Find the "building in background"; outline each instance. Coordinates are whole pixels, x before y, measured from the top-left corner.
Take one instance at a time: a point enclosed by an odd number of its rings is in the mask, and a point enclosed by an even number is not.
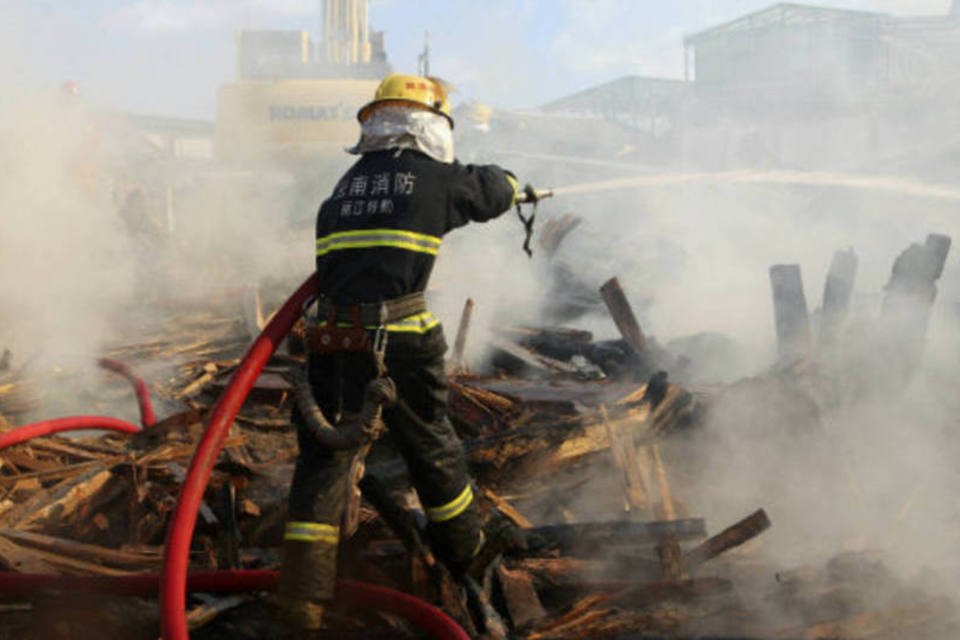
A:
[[[960,99],[960,1],[953,2],[949,15],[909,17],[794,3],[780,3],[685,37],[683,80],[627,76],[542,105],[541,113],[600,120],[622,126],[625,137],[648,149],[643,157],[657,159],[683,157],[713,167],[740,165],[801,168],[805,166],[853,168],[871,165],[899,166],[893,155],[952,144],[943,133],[960,129],[960,113],[954,106]]]
[[[621,124],[632,129],[643,131],[654,137],[666,134],[675,126],[678,113],[689,96],[690,83],[680,80],[631,75],[623,77],[545,104],[540,108],[544,113],[574,117],[600,118]]]
[[[684,41],[686,74],[695,78],[698,97],[715,103],[727,102],[732,109],[758,110],[789,107],[808,114],[811,107],[828,105],[832,108],[847,104],[859,104],[878,88],[886,75],[887,59],[882,36],[885,16],[877,13],[782,3],[686,37]]]
[[[790,3],[781,3],[684,38],[686,76],[695,78],[698,98],[711,102],[711,109],[723,106],[743,112],[754,112],[773,109],[791,116],[812,116],[901,99],[914,100],[921,97],[910,93],[921,88],[925,95],[956,88],[960,70],[960,23],[955,14],[926,17],[899,17],[878,13]]]
[[[391,71],[384,48],[383,32],[370,31],[367,16],[367,0],[324,0],[320,7],[323,18],[322,32],[315,42],[306,31],[241,31],[237,37],[237,79],[219,89],[215,144],[217,157],[224,163],[242,165],[264,163],[295,165],[319,156],[341,154],[343,147],[355,142],[358,131],[355,116],[357,109],[372,96],[380,79]]]

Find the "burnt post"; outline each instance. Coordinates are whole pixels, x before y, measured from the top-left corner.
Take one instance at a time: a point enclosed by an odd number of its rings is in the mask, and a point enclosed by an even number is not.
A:
[[[475,302],[470,298],[466,299],[461,316],[454,344],[450,365],[451,370],[456,373],[463,371],[466,341],[470,326]]]
[[[791,360],[804,357],[810,352],[810,332],[807,305],[804,293],[800,266],[796,264],[771,265],[769,272],[772,288],[775,321],[779,355],[782,360]]]
[[[880,351],[902,382],[910,377],[922,359],[928,323],[937,293],[936,282],[942,273],[951,244],[951,237],[940,234],[929,234],[924,244],[913,243],[897,257],[893,266],[890,279],[886,286],[882,312],[882,325]]]
[[[621,335],[629,346],[638,354],[643,352],[645,345],[645,337],[633,311],[617,278],[613,277],[601,286],[600,291],[603,299]]]
[[[836,343],[837,335],[846,317],[855,283],[858,265],[858,258],[853,249],[849,249],[835,252],[827,276],[824,288],[820,326],[819,341],[820,348],[831,350]]]
[[[757,536],[771,526],[771,522],[764,509],[760,509],[719,533],[706,540],[685,554],[683,559],[687,569],[692,571],[698,566],[730,549],[741,545]]]

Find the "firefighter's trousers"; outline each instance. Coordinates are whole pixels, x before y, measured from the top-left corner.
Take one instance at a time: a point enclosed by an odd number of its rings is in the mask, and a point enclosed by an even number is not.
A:
[[[423,334],[391,333],[386,356],[388,374],[395,382],[399,397],[416,416],[417,420],[397,406],[384,409],[384,420],[390,434],[406,462],[414,486],[427,514],[430,543],[437,555],[453,569],[466,566],[482,540],[463,448],[447,416],[447,385],[443,360],[446,344],[440,326]],[[281,595],[302,600],[321,601],[332,599],[336,574],[336,562],[341,523],[351,483],[349,471],[356,450],[336,451],[323,448],[302,426],[295,409],[293,420],[298,426],[299,453],[291,487],[280,582]],[[372,354],[363,352],[312,355],[308,373],[317,402],[332,423],[341,411],[360,411],[365,384],[377,374]]]

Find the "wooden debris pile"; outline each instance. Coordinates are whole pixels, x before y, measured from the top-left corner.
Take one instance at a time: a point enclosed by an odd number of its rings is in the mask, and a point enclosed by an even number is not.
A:
[[[687,489],[701,479],[687,477],[676,462],[685,455],[683,433],[698,426],[707,397],[671,383],[664,369],[670,361],[641,330],[615,278],[600,291],[623,339],[599,344],[585,331],[550,328],[504,329],[494,346],[508,366],[495,376],[477,376],[463,370],[463,352],[472,304],[467,306],[452,357],[450,416],[465,444],[490,542],[469,581],[456,581],[431,554],[423,514],[388,435],[368,461],[354,533],[342,543],[342,571],[352,578],[391,585],[439,604],[474,637],[543,640],[640,637],[887,638],[907,629],[917,638],[931,629],[950,629],[951,608],[943,601],[903,586],[874,558],[840,556],[825,567],[779,573],[752,541],[772,524],[762,507],[735,522],[707,523],[698,516]],[[246,341],[243,327],[209,318],[174,334],[114,350],[111,355],[147,362],[177,355],[169,376],[153,390],[177,410],[151,429],[131,437],[41,438],[0,452],[0,565],[8,572],[112,576],[157,571],[171,511],[206,416],[235,367]],[[191,559],[192,569],[277,567],[296,441],[288,419],[293,397],[284,373],[304,361],[295,347],[272,358],[236,421],[201,505]],[[156,638],[156,606],[150,601],[98,597],[95,606],[75,594],[49,593],[0,605],[0,637],[84,638],[94,619],[101,636]],[[189,618],[195,638],[291,638],[275,623],[261,593],[223,597],[192,594]],[[418,637],[407,625],[389,616],[334,607],[328,616],[332,637]],[[882,597],[867,597],[866,588],[883,591]]]

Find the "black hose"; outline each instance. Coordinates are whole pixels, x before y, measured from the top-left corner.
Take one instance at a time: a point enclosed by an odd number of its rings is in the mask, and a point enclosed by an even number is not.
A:
[[[377,378],[368,383],[364,396],[363,407],[360,413],[347,416],[334,426],[328,421],[317,403],[308,380],[305,368],[295,367],[287,372],[285,377],[291,385],[305,427],[322,446],[336,450],[349,450],[357,447],[376,430],[376,426],[380,421],[380,408],[396,401],[397,396],[394,382],[389,378]]]

